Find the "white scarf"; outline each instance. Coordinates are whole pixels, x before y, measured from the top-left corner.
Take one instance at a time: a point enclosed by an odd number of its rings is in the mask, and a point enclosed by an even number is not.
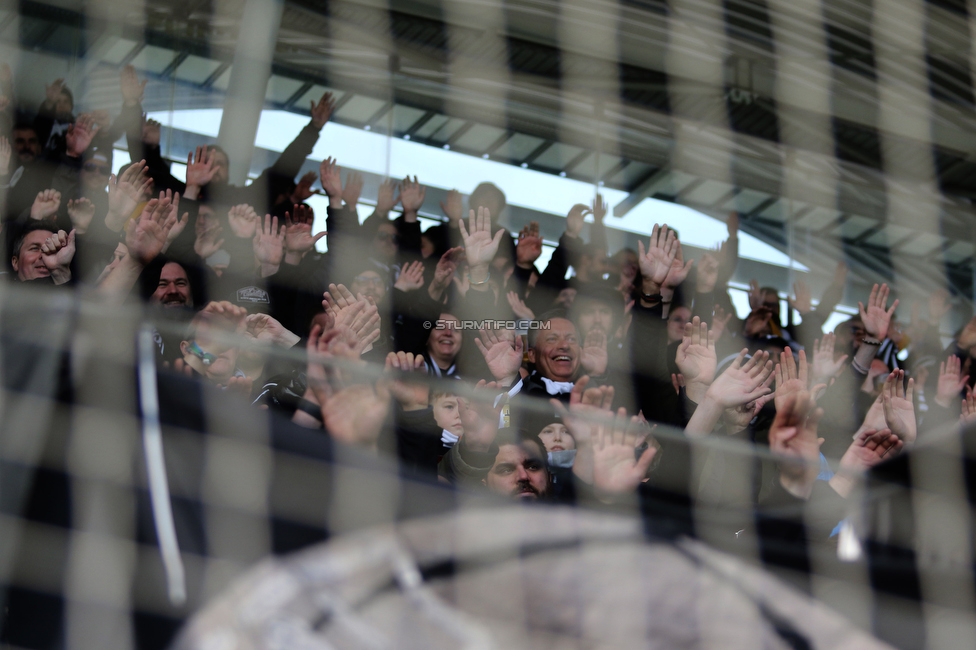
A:
[[[538,377],[545,383],[547,393],[551,395],[557,395],[571,392],[574,386],[574,382],[566,382],[554,381],[542,376]]]

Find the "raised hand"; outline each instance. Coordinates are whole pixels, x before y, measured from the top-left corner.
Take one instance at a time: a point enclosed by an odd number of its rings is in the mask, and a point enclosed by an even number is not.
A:
[[[492,236],[491,231],[491,221],[489,211],[483,207],[479,207],[476,215],[475,210],[470,210],[469,215],[468,227],[466,228],[463,221],[459,222],[460,229],[464,245],[466,258],[470,267],[478,268],[484,272],[497,252],[501,239],[505,234],[505,230],[501,229]],[[476,283],[481,278],[475,278]]]
[[[541,255],[542,249],[542,239],[539,235],[539,224],[536,222],[531,222],[528,226],[524,227],[519,236],[516,248],[516,264],[522,268],[530,268]]]
[[[433,300],[440,301],[444,292],[450,284],[460,263],[464,256],[464,249],[461,247],[455,247],[446,251],[439,260],[435,268],[434,276],[428,288],[428,293]]]
[[[675,255],[668,273],[662,285],[664,287],[672,290],[678,287],[686,278],[694,262],[692,259],[685,263],[683,258],[682,247],[679,241],[676,238],[674,244],[676,248]]]
[[[754,401],[770,392],[769,385],[773,378],[773,364],[769,359],[769,353],[758,350],[748,361],[743,362],[749,350],[743,349],[729,368],[716,378],[706,392],[706,399],[710,398],[724,408],[731,408]]]
[[[793,495],[803,499],[809,498],[820,469],[820,447],[824,440],[818,437],[818,425],[824,409],[817,408],[811,395],[805,391],[789,395],[777,412],[769,431],[769,444],[771,452],[780,459],[780,481],[782,486]]]
[[[808,368],[805,353],[802,349],[799,353],[799,365],[798,367],[791,350],[788,346],[780,355],[780,361],[775,368],[775,391],[774,404],[778,410],[791,395],[808,391]]]
[[[317,325],[312,328],[308,342],[309,360],[307,373],[309,387],[320,407],[325,428],[332,437],[342,443],[374,450],[390,407],[390,390],[387,382],[380,381],[375,385],[359,383],[344,386],[331,384],[337,383],[338,373],[331,367],[336,359],[342,359],[350,344],[348,332],[334,328],[325,332]]]
[[[135,69],[132,65],[125,65],[120,72],[120,88],[125,106],[134,106],[140,103],[143,98],[147,80],[139,81]]]
[[[418,261],[414,261],[404,266],[399,275],[394,285],[394,288],[406,292],[417,290],[423,288],[424,284],[424,267],[422,262]]]
[[[535,318],[534,312],[526,306],[525,302],[520,298],[517,292],[511,291],[506,294],[507,300],[515,316],[521,319],[531,320]]]
[[[187,157],[186,180],[186,185],[200,188],[210,183],[216,171],[215,161],[216,159],[216,150],[210,148],[205,146],[198,146],[194,152],[190,152]]]
[[[465,448],[473,451],[486,452],[490,449],[497,435],[499,419],[499,408],[494,407],[494,398],[501,387],[494,382],[487,382],[480,380],[476,385],[477,392],[473,398],[459,397],[459,413],[464,433],[460,442]]]
[[[869,429],[858,432],[853,442],[841,459],[839,465],[842,469],[864,471],[878,464],[887,458],[894,457],[903,448],[904,442],[888,429],[876,430]]]
[[[653,285],[644,287],[644,294],[657,294],[667,278],[677,254],[677,238],[673,230],[668,229],[667,225],[662,226],[655,224],[646,250],[642,241],[638,241],[638,259],[641,272],[645,285]]]
[[[696,289],[697,293],[711,293],[714,289],[717,283],[719,270],[719,261],[712,253],[705,252],[700,259],[696,281],[697,282]]]
[[[812,299],[809,287],[802,281],[798,280],[794,285],[794,299],[788,299],[790,306],[802,315],[809,314],[812,310]]]
[[[327,234],[325,230],[312,236],[312,222],[313,218],[311,209],[307,206],[300,204],[295,204],[291,213],[285,212],[285,239],[286,261],[291,264],[298,264],[305,253],[313,249],[316,243]]]
[[[201,258],[205,260],[222,248],[225,240],[220,238],[223,228],[218,219],[214,217],[206,217],[202,214],[198,216],[195,225],[195,233],[196,237],[194,245],[194,250]]]
[[[440,203],[443,212],[450,222],[453,223],[460,221],[463,215],[463,199],[461,193],[453,189],[447,192],[445,200]]]
[[[266,314],[249,314],[244,321],[244,335],[261,344],[278,346],[285,348],[291,348],[299,342],[300,337],[286,328],[277,320]]]
[[[417,220],[418,212],[422,206],[425,198],[426,188],[418,182],[416,176],[411,180],[408,175],[400,184],[400,202],[403,208],[403,214],[405,222],[414,222]]]
[[[86,198],[69,200],[67,208],[68,215],[72,223],[74,230],[81,234],[85,234],[89,227],[94,216],[95,210],[94,204]]]
[[[635,453],[637,448],[648,438],[649,430],[638,422],[628,419],[624,408],[618,410],[616,418],[600,427],[592,445],[593,463],[593,486],[599,493],[613,495],[631,493],[638,487],[645,477],[657,450],[649,445],[638,458]]]
[[[319,172],[320,179],[323,189],[330,199],[330,206],[336,208],[341,208],[342,190],[341,169],[338,165],[335,159],[330,157],[320,163]]]
[[[814,340],[812,377],[814,383],[827,383],[839,374],[848,359],[848,355],[843,355],[835,360],[834,356],[836,336],[832,333],[825,333],[823,339]]]
[[[973,391],[967,390],[966,396],[961,403],[961,409],[960,422],[964,427],[976,422],[976,398],[974,398]]]
[[[293,205],[300,204],[313,195],[312,186],[317,178],[317,174],[313,171],[309,171],[300,178],[290,197],[290,201]]]
[[[968,351],[972,351],[976,346],[976,316],[974,316],[963,328],[958,337],[957,344],[960,349]]]
[[[576,441],[577,453],[573,471],[580,479],[588,483],[593,483],[593,445],[599,433],[598,427],[614,414],[611,410],[614,397],[614,387],[606,386],[587,388],[590,378],[584,375],[576,381],[570,395],[568,408],[559,399],[550,399],[551,403]]]
[[[859,313],[866,333],[880,341],[886,338],[891,318],[900,301],[895,300],[889,309],[886,309],[887,300],[889,295],[889,289],[887,284],[878,285],[874,284],[866,306],[859,301]]]
[[[61,194],[57,190],[51,189],[47,189],[38,193],[31,207],[30,214],[30,219],[41,220],[51,219],[56,215],[61,203]]]
[[[713,317],[710,332],[711,337],[716,341],[720,339],[733,315],[733,312],[726,313],[723,307],[717,304],[713,308]]]
[[[359,345],[358,352],[360,354],[371,349],[372,343],[379,339],[381,334],[380,327],[380,317],[376,305],[370,303],[365,299],[358,299],[343,285],[329,284],[329,290],[323,294],[323,309],[332,316],[334,327],[348,328],[354,335]]]
[[[232,207],[229,211],[227,217],[229,227],[235,236],[242,238],[250,238],[254,237],[260,222],[260,218],[252,206],[245,204],[241,204]]]
[[[82,114],[77,118],[76,122],[69,127],[65,135],[66,141],[66,154],[70,157],[79,157],[88,149],[93,139],[100,129],[90,114]]]
[[[608,358],[607,345],[608,341],[607,334],[600,328],[595,328],[586,334],[581,349],[581,353],[580,362],[583,369],[587,374],[598,376],[606,374],[608,365]]]
[[[474,342],[482,354],[493,377],[501,384],[505,386],[511,385],[518,376],[523,358],[523,347],[522,338],[510,330],[483,330]]]
[[[144,159],[131,165],[118,177],[114,174],[109,177],[108,192],[109,213],[106,217],[106,226],[116,232],[120,230],[140,202],[151,196],[153,181],[148,174],[148,167]]]
[[[155,120],[148,119],[143,123],[142,136],[142,142],[147,145],[152,146],[159,146],[161,141],[161,123]]]
[[[187,226],[189,219],[189,212],[184,212],[181,218],[176,221],[170,229],[167,235],[167,239],[162,251],[165,252],[174,241],[180,236]],[[171,211],[178,216],[179,210],[180,197],[179,193],[173,193],[172,190],[166,190],[165,194],[171,201]],[[161,197],[164,195],[161,192]]]
[[[346,182],[342,192],[342,199],[346,206],[351,209],[355,209],[364,185],[364,179],[358,172],[348,171]]]
[[[172,208],[172,198],[161,193],[159,199],[152,199],[147,203],[139,217],[128,231],[126,235],[126,244],[130,257],[145,266],[161,253],[166,243],[169,232],[177,223],[176,210]]]
[[[75,229],[68,233],[61,230],[51,236],[41,245],[41,258],[44,265],[48,270],[56,285],[63,284],[71,279],[70,265],[76,251],[75,240]]]
[[[380,185],[378,190],[375,210],[378,215],[387,216],[392,209],[399,203],[400,199],[397,193],[398,184],[391,179],[386,179]]]
[[[262,268],[262,272],[265,277],[276,272],[283,259],[285,234],[283,229],[279,227],[278,218],[269,214],[265,216],[263,228],[256,233],[253,240],[253,249],[256,261]]]
[[[335,102],[332,93],[325,92],[318,102],[310,101],[311,124],[317,129],[323,128],[330,118],[335,106]]]
[[[940,364],[940,371],[938,379],[935,402],[945,408],[949,408],[961,394],[968,384],[969,376],[962,374],[960,357],[953,355]]]
[[[915,441],[917,433],[917,426],[913,401],[914,379],[909,379],[907,389],[905,388],[904,381],[905,374],[903,370],[896,370],[891,373],[886,380],[881,392],[884,418],[888,428],[906,444],[911,444]]]
[[[575,204],[570,210],[566,218],[566,234],[571,237],[578,238],[582,231],[584,224],[584,219],[586,215],[591,213],[591,209],[587,206],[583,204]]]
[[[754,312],[764,308],[763,295],[758,280],[752,279],[749,283],[748,297],[751,311]]]
[[[45,102],[51,104],[56,104],[61,95],[64,84],[64,78],[59,78],[54,80],[51,84],[45,87]]]
[[[717,359],[714,336],[708,331],[707,323],[701,321],[699,317],[695,316],[691,323],[686,324],[684,335],[676,353],[676,364],[684,378],[688,398],[697,403],[701,402],[708,388],[714,380],[717,366]]]
[[[392,395],[400,404],[404,411],[422,410],[428,407],[429,388],[426,381],[426,371],[424,367],[424,359],[422,355],[401,351],[388,353],[385,364],[385,374],[392,374],[395,370],[402,375],[392,382],[390,387]]]
[[[846,497],[852,492],[859,475],[883,461],[896,455],[902,450],[904,442],[888,429],[861,429],[855,436],[854,440],[839,462],[839,471],[829,481],[832,488],[841,496]]]
[[[608,212],[609,206],[601,194],[597,194],[592,202],[590,210],[593,215],[595,223],[601,223]]]

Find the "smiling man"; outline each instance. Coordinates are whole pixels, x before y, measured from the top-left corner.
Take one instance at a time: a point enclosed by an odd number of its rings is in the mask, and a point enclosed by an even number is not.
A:
[[[51,273],[43,262],[41,248],[45,241],[54,234],[53,227],[46,224],[34,222],[25,227],[14,242],[10,262],[17,279],[23,282],[49,277]]]
[[[511,330],[483,331],[476,342],[495,381],[504,386],[510,386],[508,394],[511,398],[518,394],[546,398],[554,396],[567,401],[574,383],[580,377],[582,369],[582,351],[576,326],[562,310],[552,310],[534,322],[528,333],[528,361],[534,365],[534,370],[526,377],[522,376],[522,347],[520,338]]]
[[[150,298],[151,303],[168,308],[180,308],[193,307],[193,303],[190,282],[186,271],[182,265],[176,262],[169,261],[162,268],[156,289]]]

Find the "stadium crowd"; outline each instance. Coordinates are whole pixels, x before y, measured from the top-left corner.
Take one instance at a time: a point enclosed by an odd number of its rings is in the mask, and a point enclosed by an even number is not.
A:
[[[686,494],[712,493],[717,500],[766,512],[795,507],[807,513],[806,541],[830,545],[848,499],[864,471],[904,451],[940,427],[976,419],[970,367],[976,352],[976,318],[944,347],[939,326],[949,307],[949,294],[937,292],[906,324],[895,317],[899,303],[885,283],[876,284],[857,314],[827,333],[822,326],[843,296],[847,268],[841,263],[817,304],[801,281],[784,311],[777,290],[752,284],[746,317],[737,314],[727,288],[738,258],[737,217],[730,216],[727,240],[692,264],[675,230],[659,224],[637,250],[608,250],[604,227],[607,208],[602,199],[570,209],[562,236],[544,270],[535,265],[543,250],[538,225],[530,222],[514,237],[496,221],[507,205],[503,190],[485,181],[468,196],[449,192],[441,223],[422,231],[419,216],[426,190],[417,177],[382,184],[373,214],[361,223],[356,208],[364,180],[339,168],[343,152],[321,163],[318,173],[297,177],[335,106],[330,94],[311,104],[311,119],[271,166],[243,188],[228,183],[228,155],[217,146],[198,147],[187,159],[185,182],[174,177],[160,150],[161,125],[145,118],[141,103],[145,84],[130,66],[121,71],[122,112],[114,118],[102,110],[74,116],[73,97],[60,79],[47,86],[46,99],[33,116],[13,97],[9,68],[2,76],[7,137],[0,138],[0,174],[8,282],[35,285],[37,291],[82,291],[112,304],[143,302],[154,332],[159,370],[216,386],[342,444],[394,459],[408,475],[511,498],[611,506],[682,483]],[[757,470],[718,457],[693,466],[681,441],[654,432],[667,424],[690,438],[721,437],[771,452]],[[328,196],[327,232],[313,233],[312,192]],[[747,493],[723,490],[723,475],[742,469],[755,476]],[[113,144],[124,134],[132,163],[112,175]],[[732,517],[725,530],[730,540],[746,525]],[[328,253],[314,246],[327,236]]]

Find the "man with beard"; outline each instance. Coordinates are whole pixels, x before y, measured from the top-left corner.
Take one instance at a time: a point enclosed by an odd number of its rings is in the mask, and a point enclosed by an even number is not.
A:
[[[39,137],[34,127],[28,123],[17,123],[13,129],[13,147],[16,157],[16,167],[10,175],[5,216],[9,219],[15,218],[31,206],[38,193],[51,187],[51,182],[56,166],[42,157],[42,149]]]
[[[193,308],[193,302],[188,275],[182,265],[172,260],[163,264],[156,289],[150,298],[150,303],[169,308]]]
[[[537,436],[517,433],[510,429],[500,430],[496,439],[498,450],[493,464],[484,480],[485,486],[494,493],[514,499],[527,499],[536,500],[549,498],[550,492],[550,477],[544,446]]]
[[[150,304],[159,308],[154,312],[158,327],[154,336],[162,360],[171,363],[181,356],[180,344],[187,321],[195,314],[195,305],[206,303],[201,295],[195,301],[194,296],[202,279],[190,269],[175,261],[157,258],[144,272],[140,280],[141,286],[140,293]]]

